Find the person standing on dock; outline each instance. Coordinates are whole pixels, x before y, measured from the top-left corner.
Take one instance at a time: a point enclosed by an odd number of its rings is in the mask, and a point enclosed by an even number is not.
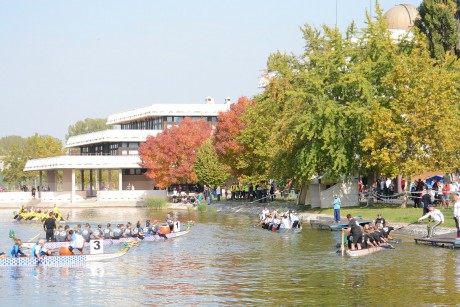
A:
[[[340,221],[340,215],[341,199],[337,196],[339,195],[334,195],[334,199],[332,205],[333,205],[334,213],[334,221],[335,223],[339,223]]]
[[[434,230],[439,224],[444,223],[444,216],[440,210],[436,209],[432,206],[428,207],[429,212],[417,220],[421,221],[427,218],[431,218],[430,222],[427,225],[427,238],[431,238],[434,234]]]
[[[460,238],[460,198],[457,192],[454,196],[454,206],[453,204],[454,209],[453,216],[455,223],[457,231],[457,240],[459,240]]]

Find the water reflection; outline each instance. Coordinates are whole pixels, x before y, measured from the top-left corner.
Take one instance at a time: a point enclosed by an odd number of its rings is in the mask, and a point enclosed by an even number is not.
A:
[[[0,299],[3,305],[19,301],[23,304],[35,304],[37,295],[43,304],[104,305],[157,305],[161,304],[188,305],[245,304],[256,305],[360,305],[451,304],[453,298],[458,298],[460,290],[460,255],[458,251],[416,245],[410,240],[406,239],[394,249],[359,259],[343,258],[336,254],[335,244],[340,240],[340,233],[312,230],[307,226],[301,234],[282,235],[253,227],[255,220],[247,216],[179,211],[175,212],[184,226],[188,220],[196,220],[197,224],[188,235],[172,240],[144,243],[130,251],[127,255],[109,262],[93,263],[78,267],[56,267],[6,268],[0,269]],[[70,212],[72,224],[89,222],[93,225],[109,222],[114,224],[128,221],[163,220],[166,213],[139,208],[109,209],[75,209]],[[8,250],[13,242],[5,237],[11,227],[21,239],[32,237],[41,231],[41,225],[0,222],[0,231],[6,235],[0,242],[0,250]],[[0,221],[11,215],[10,211],[0,211]],[[120,247],[112,246],[105,251],[113,251]]]

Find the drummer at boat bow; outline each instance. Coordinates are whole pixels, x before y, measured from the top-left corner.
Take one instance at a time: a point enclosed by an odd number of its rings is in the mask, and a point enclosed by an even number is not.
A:
[[[361,227],[357,220],[353,218],[351,214],[347,214],[347,218],[349,222],[348,227],[347,229],[342,229],[342,231],[344,231],[349,234],[348,240],[352,242],[350,250],[354,250],[356,249],[360,250],[361,248],[362,236],[362,232]]]
[[[427,218],[431,218],[430,222],[427,225],[427,238],[431,238],[434,234],[434,230],[439,224],[444,223],[444,216],[440,210],[436,209],[432,206],[428,207],[429,212],[417,220],[419,221],[419,222]]]

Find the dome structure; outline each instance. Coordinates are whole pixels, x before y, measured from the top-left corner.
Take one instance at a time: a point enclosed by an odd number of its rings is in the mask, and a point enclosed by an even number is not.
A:
[[[384,15],[384,17],[388,23],[388,29],[393,30],[402,30],[406,31],[412,27],[416,18],[419,17],[418,11],[416,7],[410,4],[399,4],[387,11]]]

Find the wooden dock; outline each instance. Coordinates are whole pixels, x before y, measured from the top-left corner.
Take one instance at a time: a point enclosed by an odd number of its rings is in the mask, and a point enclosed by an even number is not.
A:
[[[452,232],[446,234],[436,235],[430,238],[416,238],[414,239],[416,244],[424,244],[438,247],[451,248],[451,249],[460,248],[460,241],[456,236],[456,232]]]
[[[330,219],[310,220],[311,228],[322,230],[335,231],[340,231],[344,228],[348,228],[348,223],[350,222],[346,219],[341,219],[339,223],[334,223],[333,219],[328,218]],[[372,222],[371,220],[361,220],[357,219],[357,220],[361,226],[364,225],[368,224]]]

